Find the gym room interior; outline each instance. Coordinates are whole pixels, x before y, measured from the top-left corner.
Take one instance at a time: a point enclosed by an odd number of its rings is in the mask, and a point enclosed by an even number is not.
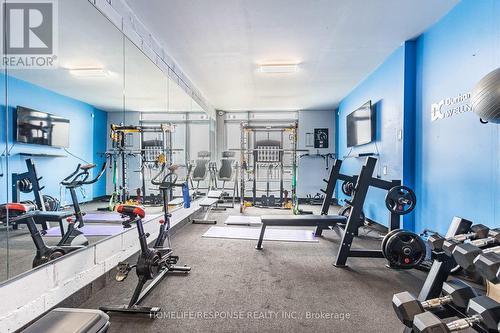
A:
[[[0,333],[273,332],[473,332],[500,332],[500,0],[1,0],[0,151]]]

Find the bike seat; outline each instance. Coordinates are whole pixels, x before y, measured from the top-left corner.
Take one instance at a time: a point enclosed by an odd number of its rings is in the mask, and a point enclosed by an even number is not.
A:
[[[131,218],[140,217],[141,219],[145,217],[145,212],[143,208],[138,206],[128,205],[119,205],[116,210],[118,213],[131,217]]]
[[[35,211],[35,207],[33,205],[29,205],[18,203],[8,203],[0,205],[0,216],[6,216],[7,210],[9,214],[9,217],[15,217],[23,215],[31,211]]]
[[[95,167],[97,165],[95,164],[86,164],[88,165],[84,165],[79,168],[82,170],[89,170]]]

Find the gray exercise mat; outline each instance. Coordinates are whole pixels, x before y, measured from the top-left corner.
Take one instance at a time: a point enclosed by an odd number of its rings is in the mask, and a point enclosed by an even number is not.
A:
[[[123,225],[86,225],[78,229],[86,236],[112,236],[124,231]],[[59,227],[52,227],[45,232],[47,233],[43,236],[50,237],[61,237],[61,231]]]
[[[228,227],[213,226],[201,237],[210,238],[242,239],[251,240],[257,240],[259,239],[261,228]],[[264,240],[269,241],[278,241],[301,242],[319,242],[314,236],[313,231],[309,230],[291,229],[283,229],[267,228],[265,233]]]
[[[120,213],[114,212],[86,212],[84,216],[84,223],[120,223],[120,224],[127,218],[123,218]]]
[[[246,216],[238,215],[236,216],[229,216],[224,223],[227,225],[244,225],[249,226],[256,225],[260,225],[262,224],[261,219],[261,217],[257,216]]]

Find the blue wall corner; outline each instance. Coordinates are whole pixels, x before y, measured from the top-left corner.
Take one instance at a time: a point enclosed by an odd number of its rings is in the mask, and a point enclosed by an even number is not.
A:
[[[488,72],[500,66],[500,0],[463,0],[438,22],[415,40],[406,42],[392,54],[376,70],[341,101],[339,108],[337,139],[339,159],[348,153],[345,140],[345,116],[368,100],[374,102],[377,115],[377,138],[375,143],[354,148],[353,152],[380,152],[377,175],[387,179],[402,179],[403,183],[413,188],[418,196],[415,212],[404,217],[404,227],[410,230],[419,231],[429,229],[445,233],[453,216],[460,216],[491,226],[498,226],[500,207],[500,126],[495,124],[482,125],[471,111],[436,121],[431,121],[431,104],[469,92],[477,81]],[[364,207],[367,217],[384,224],[387,213],[383,207],[383,194],[370,190]],[[358,173],[363,160],[350,158],[344,161],[343,173]],[[398,130],[403,130],[402,144],[396,137]],[[383,166],[388,166],[388,175],[380,175]],[[337,190],[342,203],[343,194]]]
[[[407,41],[404,45],[404,97],[403,120],[403,167],[402,184],[415,190],[415,174],[416,162],[415,158],[416,138],[416,114],[415,110],[416,92],[416,41]],[[415,213],[411,213],[403,216],[403,227],[408,230],[415,231]],[[419,204],[417,197],[417,206]]]

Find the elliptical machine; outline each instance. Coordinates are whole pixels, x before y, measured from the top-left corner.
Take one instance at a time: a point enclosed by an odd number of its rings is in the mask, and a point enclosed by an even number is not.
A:
[[[84,185],[89,185],[98,181],[104,173],[106,168],[107,163],[104,163],[100,171],[97,176],[90,180],[86,180],[90,177],[89,171],[95,168],[96,164],[91,164],[83,165],[79,164],[74,172],[60,182],[60,184],[70,191],[75,219],[74,223],[68,220],[68,226],[65,232],[61,224],[62,239],[58,244],[58,246],[85,245],[88,245],[88,240],[79,229],[84,226],[84,214],[81,210],[76,192],[76,189]]]
[[[150,318],[154,318],[155,313],[161,311],[161,307],[151,307],[139,306],[139,304],[149,293],[165,276],[169,272],[181,272],[188,273],[192,268],[185,266],[175,266],[180,258],[174,255],[170,245],[169,228],[170,230],[170,219],[171,215],[168,210],[168,199],[169,193],[174,186],[183,186],[176,184],[177,176],[173,171],[176,168],[170,168],[168,173],[159,180],[166,170],[166,164],[164,164],[160,172],[151,180],[152,184],[158,185],[162,194],[164,213],[164,219],[159,221],[160,225],[159,234],[152,248],[148,247],[147,238],[150,233],[145,233],[142,220],[145,216],[145,212],[143,208],[137,206],[121,205],[117,206],[117,212],[129,218],[123,224],[125,228],[130,228],[132,223],[136,223],[141,250],[136,265],[131,265],[125,261],[118,264],[116,278],[117,281],[124,281],[127,277],[130,271],[135,267],[138,278],[138,282],[131,299],[128,305],[119,307],[100,307],[100,310],[107,312],[114,312],[144,314],[149,314]],[[144,290],[143,289],[148,280],[152,280]]]
[[[27,226],[35,246],[36,250],[36,254],[33,260],[32,267],[34,268],[48,262],[56,259],[66,254],[85,247],[84,245],[70,246],[59,245],[51,247],[47,246],[44,242],[40,232],[36,226],[35,219],[45,220],[56,219],[62,220],[71,216],[73,213],[65,211],[48,212],[35,210],[37,208],[33,205],[29,205],[18,203],[9,203],[0,205],[0,215],[4,215],[8,217],[9,223],[25,223]]]

